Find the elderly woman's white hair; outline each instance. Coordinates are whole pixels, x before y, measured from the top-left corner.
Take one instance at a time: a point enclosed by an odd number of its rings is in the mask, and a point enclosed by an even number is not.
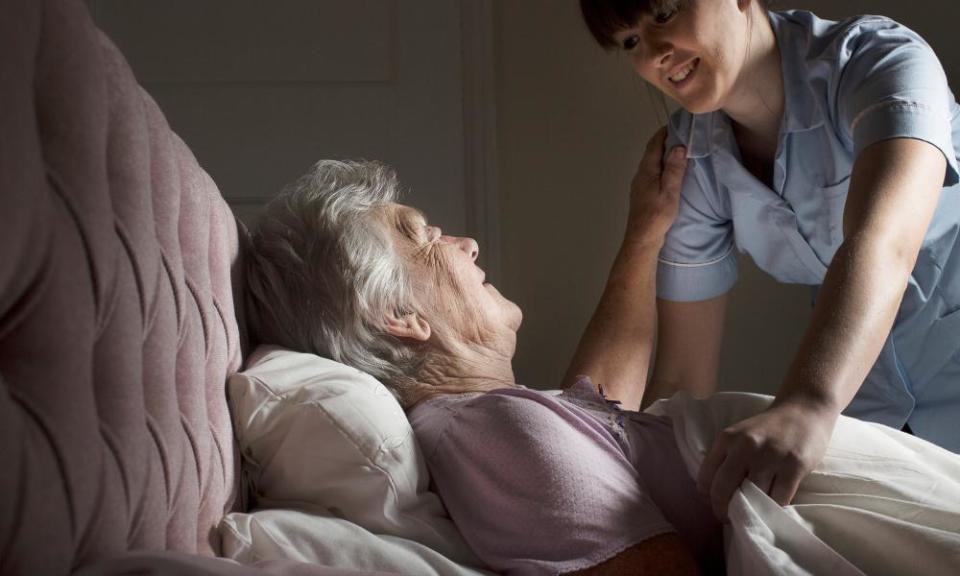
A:
[[[411,293],[409,276],[377,214],[398,197],[398,182],[392,169],[375,162],[322,160],[269,204],[252,234],[252,248],[246,271],[252,328],[259,341],[324,356],[367,372],[389,385],[404,405],[410,405],[419,394],[407,388],[416,387],[412,377],[422,364],[422,355],[410,345],[386,333],[382,328],[386,310],[401,313],[409,309]]]

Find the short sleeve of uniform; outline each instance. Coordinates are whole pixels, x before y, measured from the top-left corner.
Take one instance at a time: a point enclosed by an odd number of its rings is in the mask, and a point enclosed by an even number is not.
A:
[[[852,141],[855,156],[871,144],[891,138],[913,138],[928,142],[939,149],[948,161],[944,182],[945,186],[956,184],[959,176],[952,136],[951,123],[955,102],[942,67],[934,52],[919,35],[894,21],[879,17],[865,17],[852,24],[843,37],[838,54],[841,65],[837,94],[837,111],[844,135]]]
[[[441,439],[425,454],[433,480],[454,522],[477,555],[496,571],[511,574],[561,574],[593,566],[654,535],[674,531],[642,487],[636,472],[617,447],[584,420],[580,421],[557,400],[488,393],[463,404],[449,420]]]
[[[734,244],[732,223],[728,215],[723,215],[722,204],[715,190],[707,190],[701,181],[706,177],[700,164],[709,158],[689,158],[685,175],[677,218],[668,233],[659,258],[657,276],[657,296],[663,299],[677,301],[698,301],[712,298],[728,292],[737,280],[737,262]],[[681,144],[682,140],[676,124],[683,122],[680,116],[674,116],[668,127],[667,150]]]

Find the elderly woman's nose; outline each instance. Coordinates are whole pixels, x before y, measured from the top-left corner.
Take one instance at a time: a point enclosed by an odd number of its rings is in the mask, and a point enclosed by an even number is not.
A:
[[[478,257],[479,249],[478,243],[473,238],[467,237],[445,237],[450,242],[456,244],[459,249],[470,255],[471,259],[474,260]]]

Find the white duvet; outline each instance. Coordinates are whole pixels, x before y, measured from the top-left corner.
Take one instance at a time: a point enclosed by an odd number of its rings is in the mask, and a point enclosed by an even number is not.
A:
[[[887,574],[960,575],[960,456],[904,433],[881,425],[840,417],[822,464],[802,482],[792,506],[780,507],[747,479],[731,500],[726,538],[727,572],[732,575],[878,575]],[[772,401],[772,397],[742,393],[722,393],[701,401],[682,395],[654,404],[648,411],[669,416],[673,423],[676,439],[688,470],[694,478],[717,433],[731,424],[762,411]]]

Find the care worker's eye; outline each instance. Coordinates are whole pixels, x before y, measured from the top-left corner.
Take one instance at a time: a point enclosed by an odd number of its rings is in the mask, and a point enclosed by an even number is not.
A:
[[[633,50],[639,43],[639,37],[635,35],[631,35],[624,38],[622,42],[622,48],[627,51]]]
[[[675,7],[667,8],[657,9],[653,14],[654,21],[658,24],[664,24],[668,23],[677,15],[678,11]]]
[[[650,15],[655,24],[661,25],[669,23],[678,14],[683,0],[660,0],[652,3]]]

